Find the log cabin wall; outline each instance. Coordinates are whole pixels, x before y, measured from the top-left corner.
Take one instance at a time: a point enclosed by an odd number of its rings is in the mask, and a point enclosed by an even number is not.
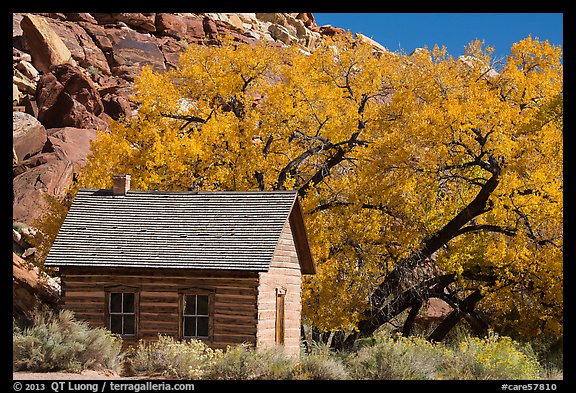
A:
[[[282,335],[284,349],[287,354],[298,356],[300,351],[301,305],[301,288],[302,278],[301,269],[291,230],[290,222],[288,219],[285,224],[271,261],[269,270],[260,274],[260,283],[258,289],[258,320],[256,338],[258,346],[273,345],[277,344],[278,337],[277,326],[279,322],[277,313],[282,311],[278,308],[279,300],[283,302],[283,310],[284,316],[282,325],[283,329]]]
[[[62,266],[60,270],[64,307],[73,311],[78,319],[84,320],[96,327],[107,327],[107,311],[106,292],[114,288],[135,289],[138,306],[136,320],[137,328],[135,337],[124,337],[124,346],[136,345],[139,339],[154,341],[160,333],[180,338],[179,294],[197,292],[210,294],[210,327],[209,338],[204,341],[213,348],[225,349],[227,345],[235,345],[245,342],[256,344],[257,338],[256,328],[257,322],[258,273],[246,271],[229,271],[186,269],[137,268],[87,268]]]

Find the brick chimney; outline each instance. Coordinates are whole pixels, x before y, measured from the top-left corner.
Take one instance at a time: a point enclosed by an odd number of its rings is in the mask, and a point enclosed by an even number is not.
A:
[[[126,192],[130,190],[130,175],[124,174],[117,174],[113,175],[113,195],[126,195]]]

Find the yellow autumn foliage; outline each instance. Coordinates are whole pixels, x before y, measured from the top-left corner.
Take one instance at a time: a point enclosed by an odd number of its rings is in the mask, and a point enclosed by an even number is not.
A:
[[[92,148],[93,153],[80,177],[79,187],[111,187],[112,173],[130,173],[133,189],[186,190],[259,190],[299,189],[317,274],[304,278],[303,313],[305,320],[323,331],[354,328],[367,306],[371,293],[400,259],[417,252],[425,240],[436,233],[471,202],[492,174],[486,168],[499,167],[499,184],[489,197],[486,211],[468,220],[467,226],[433,255],[434,270],[458,274],[458,288],[482,288],[485,297],[479,306],[490,315],[493,327],[526,334],[562,333],[562,178],[563,86],[560,48],[530,37],[515,44],[499,71],[492,69],[491,49],[477,41],[470,44],[464,57],[454,59],[442,48],[420,50],[411,55],[386,52],[375,55],[371,46],[346,36],[329,41],[312,53],[260,43],[251,46],[224,39],[219,46],[190,45],[181,56],[179,67],[159,75],[146,66],[135,84],[134,99],[140,106],[136,117],[112,123],[112,133],[100,133]],[[493,276],[493,282],[469,280],[465,273],[472,271]]]

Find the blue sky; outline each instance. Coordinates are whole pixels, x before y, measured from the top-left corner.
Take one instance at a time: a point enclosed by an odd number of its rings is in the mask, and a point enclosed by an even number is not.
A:
[[[509,54],[512,44],[530,35],[541,40],[548,40],[551,44],[563,46],[563,13],[558,13],[313,13],[317,24],[321,26],[327,24],[363,34],[375,40],[391,51],[398,51],[402,49],[408,54],[416,48],[427,46],[431,49],[436,44],[446,47],[449,54],[455,57],[463,54],[465,45],[477,38],[494,47],[494,58],[501,58]]]

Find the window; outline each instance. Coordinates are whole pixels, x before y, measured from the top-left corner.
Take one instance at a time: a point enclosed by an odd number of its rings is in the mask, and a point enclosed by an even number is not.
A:
[[[285,321],[285,300],[286,290],[282,288],[276,288],[276,309],[275,332],[275,341],[277,345],[283,345],[284,343]]]
[[[182,308],[182,336],[185,338],[209,338],[209,295],[193,294],[184,294],[182,297],[183,301]]]
[[[136,326],[135,303],[135,293],[131,292],[110,292],[108,296],[108,324],[111,332],[123,335],[135,335]]]

